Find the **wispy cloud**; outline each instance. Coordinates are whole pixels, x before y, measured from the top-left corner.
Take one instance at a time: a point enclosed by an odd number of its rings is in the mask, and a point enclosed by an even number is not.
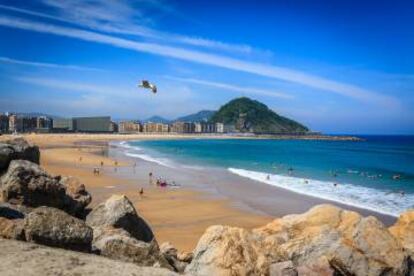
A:
[[[65,65],[52,63],[48,63],[29,61],[13,59],[8,57],[0,57],[0,62],[5,63],[15,64],[29,66],[37,67],[54,68],[67,69],[74,70],[95,71],[107,71],[102,69],[96,68],[79,66],[75,65]]]
[[[0,25],[27,30],[74,38],[97,43],[106,44],[121,48],[189,61],[253,74],[295,83],[321,90],[338,94],[365,102],[390,107],[394,107],[399,104],[395,98],[377,93],[351,84],[336,81],[320,77],[300,71],[294,70],[288,68],[246,61],[215,54],[211,54],[203,52],[153,43],[138,42],[130,40],[89,31],[41,23],[4,16],[0,16]]]
[[[172,33],[164,32],[143,26],[143,22],[148,20],[149,16],[144,16],[140,9],[133,8],[125,2],[105,1],[98,0],[93,3],[82,1],[68,1],[42,0],[43,3],[57,10],[59,16],[29,10],[0,4],[0,9],[11,11],[28,15],[54,20],[79,26],[106,33],[128,35],[136,36],[166,42],[187,45],[231,52],[236,52],[246,54],[260,54],[271,55],[271,51],[257,49],[249,45],[241,44],[234,44],[201,37],[192,36],[188,36]],[[157,1],[142,1],[150,4],[160,10],[168,11],[172,9],[164,4]],[[137,19],[141,24],[137,24]]]
[[[231,91],[239,92],[252,95],[260,95],[279,98],[288,99],[293,99],[294,97],[288,94],[275,91],[250,87],[243,87],[235,85],[218,82],[214,82],[205,80],[190,78],[183,78],[171,76],[165,76],[165,78],[177,81],[196,84],[200,85],[213,87]]]

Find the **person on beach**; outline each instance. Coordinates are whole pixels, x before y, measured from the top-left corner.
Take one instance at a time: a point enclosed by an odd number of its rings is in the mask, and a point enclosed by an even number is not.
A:
[[[105,166],[104,165],[104,162],[102,160],[100,163],[101,167]]]
[[[152,187],[153,183],[153,175],[151,171],[149,174],[149,185],[151,185]]]
[[[266,179],[269,180],[270,180],[270,175],[267,175]]]
[[[142,198],[144,193],[144,189],[142,187],[139,192],[141,198]]]

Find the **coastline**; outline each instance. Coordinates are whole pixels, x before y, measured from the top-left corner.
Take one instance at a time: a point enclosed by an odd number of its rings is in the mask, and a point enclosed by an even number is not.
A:
[[[367,215],[375,216],[388,226],[395,222],[396,218],[371,211],[292,192],[284,189],[253,181],[228,173],[217,172],[217,174],[206,175],[199,171],[193,172],[189,170],[183,171],[166,167],[147,161],[128,158],[117,148],[113,148],[108,142],[115,141],[150,139],[166,139],[191,138],[186,135],[178,136],[150,135],[108,135],[94,134],[90,135],[78,134],[45,134],[41,135],[25,135],[24,137],[34,144],[38,144],[42,152],[42,165],[51,173],[77,176],[84,183],[94,196],[92,206],[107,199],[111,195],[117,193],[126,194],[133,202],[139,213],[148,220],[160,242],[170,241],[179,248],[185,250],[192,250],[199,238],[210,225],[221,224],[241,227],[250,229],[267,224],[275,218],[290,214],[301,213],[318,204],[329,203]],[[161,189],[148,185],[148,171],[175,180],[183,186],[178,189]],[[98,165],[103,160],[105,164],[102,175],[98,177],[92,175],[92,168]],[[139,188],[144,188],[145,192],[143,199],[138,195]],[[138,164],[134,173],[133,171],[132,160]],[[114,163],[115,159],[119,163],[116,173]],[[81,154],[83,158],[81,163],[77,160]]]

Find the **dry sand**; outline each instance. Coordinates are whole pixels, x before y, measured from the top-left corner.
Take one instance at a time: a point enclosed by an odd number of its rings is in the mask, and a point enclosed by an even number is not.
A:
[[[134,204],[138,212],[151,226],[159,243],[170,241],[180,250],[190,251],[194,249],[199,238],[210,225],[223,224],[241,227],[249,229],[261,226],[271,221],[271,217],[257,214],[236,208],[229,201],[208,197],[205,193],[185,188],[176,189],[151,187],[146,183],[138,183],[129,179],[118,177],[113,172],[116,168],[120,170],[133,165],[121,160],[114,160],[101,154],[106,151],[107,146],[104,142],[116,140],[167,138],[178,136],[155,135],[151,136],[145,135],[113,135],[95,134],[91,135],[69,134],[34,134],[23,136],[30,142],[39,145],[41,152],[41,165],[49,172],[53,174],[70,175],[78,177],[86,186],[93,196],[92,206],[103,201],[115,193],[126,194]],[[104,161],[103,174],[95,177],[92,172],[93,167],[100,167],[100,161]],[[144,197],[140,197],[138,192],[140,187],[145,187]],[[11,137],[3,136],[3,140]],[[115,161],[119,163],[115,167]],[[87,145],[82,142],[89,142]]]

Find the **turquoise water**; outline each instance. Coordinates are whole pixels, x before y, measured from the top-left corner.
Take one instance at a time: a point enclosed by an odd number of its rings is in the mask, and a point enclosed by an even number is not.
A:
[[[208,169],[210,167],[222,168],[234,174],[267,184],[289,189],[293,191],[370,209],[387,214],[396,215],[408,208],[414,208],[414,136],[361,136],[365,141],[354,142],[346,141],[271,140],[216,140],[206,139],[141,141],[128,143],[136,157],[171,167],[179,165]],[[400,180],[393,179],[394,175],[400,175]]]

